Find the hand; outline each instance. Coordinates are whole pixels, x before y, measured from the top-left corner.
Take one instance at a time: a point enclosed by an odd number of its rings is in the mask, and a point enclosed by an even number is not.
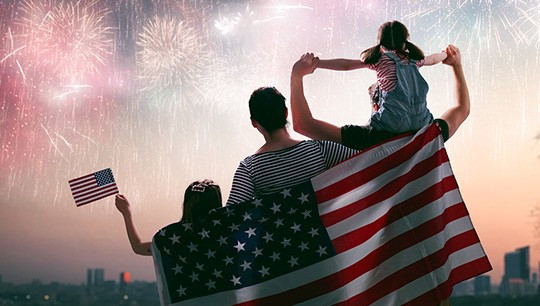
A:
[[[444,62],[442,63],[452,66],[460,66],[461,64],[461,55],[460,50],[456,47],[452,45],[449,45],[444,51],[447,55],[446,59],[442,61]]]
[[[312,72],[316,69],[318,62],[319,64],[319,58],[315,57],[313,53],[307,53],[303,55],[302,55],[300,59],[293,65],[292,71],[292,75],[302,77],[309,74],[314,73]]]
[[[125,196],[120,194],[117,194],[115,198],[115,203],[116,207],[120,213],[125,216],[131,214],[130,209],[130,204]]]

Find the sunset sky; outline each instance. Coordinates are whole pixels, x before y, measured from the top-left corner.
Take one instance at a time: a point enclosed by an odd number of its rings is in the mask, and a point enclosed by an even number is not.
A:
[[[211,178],[221,185],[225,202],[237,163],[263,145],[263,139],[250,123],[247,102],[252,91],[261,86],[275,86],[288,98],[290,69],[303,52],[313,52],[322,58],[343,57],[358,58],[361,51],[375,44],[377,26],[393,18],[404,22],[411,34],[410,39],[428,54],[440,51],[451,43],[461,48],[464,68],[471,95],[471,115],[446,145],[455,175],[473,222],[494,269],[490,274],[494,283],[501,282],[504,253],[526,245],[531,245],[531,270],[538,272],[540,249],[540,215],[531,214],[540,203],[540,9],[539,1],[466,0],[452,1],[222,1],[114,0],[82,1],[77,5],[57,0],[0,1],[0,272],[5,282],[22,283],[36,278],[46,282],[83,283],[87,268],[105,268],[105,279],[117,279],[120,271],[129,271],[133,279],[156,280],[151,257],[137,256],[131,251],[120,214],[115,209],[113,196],[77,209],[66,181],[111,166],[120,190],[132,203],[132,211],[142,237],[149,240],[158,229],[181,218],[182,195],[186,186],[196,179]],[[372,71],[337,72],[318,70],[306,78],[305,91],[314,116],[338,125],[367,123],[370,113],[367,87],[377,79]],[[452,71],[446,64],[420,68],[429,85],[428,106],[436,118],[454,103]],[[170,53],[165,48],[171,40],[176,52]]]

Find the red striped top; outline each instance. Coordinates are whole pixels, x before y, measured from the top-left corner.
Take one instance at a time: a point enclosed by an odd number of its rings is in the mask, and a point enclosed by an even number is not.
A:
[[[376,72],[378,81],[383,91],[390,91],[394,90],[397,84],[396,66],[393,60],[387,56],[383,54],[377,62],[373,64],[369,64],[368,68]],[[407,64],[408,60],[407,58],[394,52],[401,60],[402,58],[402,63]],[[423,66],[425,61],[423,58],[422,60],[415,61],[418,68]]]

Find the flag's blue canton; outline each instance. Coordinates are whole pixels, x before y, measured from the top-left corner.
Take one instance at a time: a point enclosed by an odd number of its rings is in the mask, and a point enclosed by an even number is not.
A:
[[[97,186],[101,186],[115,182],[114,181],[112,170],[109,168],[102,170],[94,173],[95,179],[96,177]]]
[[[253,285],[310,265],[334,255],[335,252],[318,214],[317,204],[310,182],[252,201],[217,209],[211,212],[208,219],[193,224],[181,222],[169,225],[155,235],[154,241],[161,254],[163,269],[172,303],[196,297]]]

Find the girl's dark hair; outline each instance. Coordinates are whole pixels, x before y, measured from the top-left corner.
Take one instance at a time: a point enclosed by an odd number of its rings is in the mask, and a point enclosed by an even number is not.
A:
[[[195,222],[199,220],[204,219],[208,216],[210,210],[217,208],[222,207],[222,199],[220,187],[211,180],[205,179],[206,180],[196,181],[190,184],[185,191],[184,195],[183,212],[181,221]]]
[[[419,60],[424,59],[424,52],[412,43],[408,41],[409,33],[406,27],[400,22],[395,20],[393,21],[384,23],[379,27],[377,36],[378,44],[370,48],[363,51],[361,55],[361,60],[368,64],[374,64],[380,59],[381,55],[380,47],[383,47],[388,50],[392,50],[414,60]]]
[[[284,127],[287,124],[286,115],[285,97],[274,87],[261,87],[253,92],[249,100],[249,107],[251,118],[256,121],[269,133]]]

